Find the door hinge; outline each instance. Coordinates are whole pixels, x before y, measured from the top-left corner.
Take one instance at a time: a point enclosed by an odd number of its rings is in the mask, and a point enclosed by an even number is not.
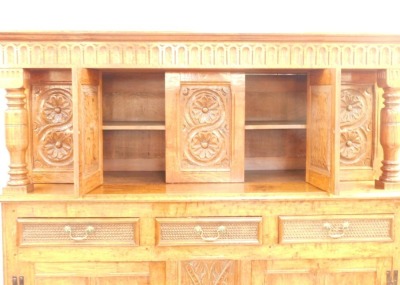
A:
[[[15,276],[13,276],[12,279],[12,285],[24,285],[24,278],[23,276],[19,276],[19,278]]]
[[[387,285],[398,285],[398,270],[394,270],[393,273],[393,275],[391,271],[387,271],[386,273],[387,281]]]

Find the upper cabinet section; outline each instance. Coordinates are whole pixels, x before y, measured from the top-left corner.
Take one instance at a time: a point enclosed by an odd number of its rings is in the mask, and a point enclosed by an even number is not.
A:
[[[95,189],[140,189],[152,183],[155,192],[178,187],[173,183],[186,183],[204,189],[216,182],[222,182],[245,191],[277,189],[281,191],[325,191],[338,194],[343,183],[367,181],[370,188],[397,189],[400,185],[400,68],[400,36],[332,36],[155,34],[31,34],[1,33],[0,38],[0,88],[6,89],[7,107],[5,124],[7,148],[10,154],[9,180],[5,192],[16,193],[63,191],[73,196],[81,196]]]

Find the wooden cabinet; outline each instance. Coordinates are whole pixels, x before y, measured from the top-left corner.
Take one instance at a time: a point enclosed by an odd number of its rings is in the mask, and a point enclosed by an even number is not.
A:
[[[4,285],[94,284],[203,285],[370,284],[376,285],[397,284],[397,274],[400,263],[399,241],[400,163],[400,38],[387,36],[204,35],[174,34],[167,38],[162,34],[109,33],[103,34],[0,33],[0,88],[6,89],[7,105],[5,125],[7,147],[10,154],[9,180],[1,195],[3,218]]]

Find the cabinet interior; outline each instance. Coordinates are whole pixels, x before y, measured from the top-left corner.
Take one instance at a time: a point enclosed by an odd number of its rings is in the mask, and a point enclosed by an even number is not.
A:
[[[135,183],[147,179],[159,183],[164,183],[165,168],[165,77],[163,72],[125,72],[103,72],[102,85],[104,178],[106,183]],[[254,179],[260,179],[266,171],[285,171],[291,180],[295,177],[304,181],[306,141],[306,118],[307,74],[284,74],[250,73],[245,75],[246,80],[245,105],[245,182],[250,182]],[[272,175],[264,175],[266,180]]]

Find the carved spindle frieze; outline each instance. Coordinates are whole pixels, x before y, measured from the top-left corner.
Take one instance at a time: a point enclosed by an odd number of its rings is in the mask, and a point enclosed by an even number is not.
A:
[[[33,189],[30,181],[26,155],[29,143],[28,136],[28,115],[26,107],[26,103],[25,88],[21,87],[22,88],[7,88],[6,91],[7,104],[8,108],[5,112],[5,123],[6,145],[10,155],[9,174],[9,180],[5,188],[5,192],[9,191],[22,192],[29,192]]]
[[[400,69],[389,69],[378,72],[378,85],[384,89],[384,106],[381,111],[380,118],[380,142],[382,146],[384,156],[381,169],[382,173],[378,180],[376,180],[375,186],[379,189],[400,189]]]

